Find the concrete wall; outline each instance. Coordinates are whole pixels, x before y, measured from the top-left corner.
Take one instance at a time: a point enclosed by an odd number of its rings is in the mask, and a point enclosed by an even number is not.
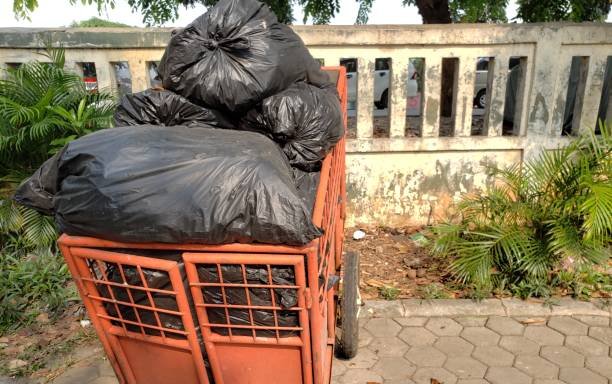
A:
[[[341,59],[357,58],[357,101],[351,124],[347,166],[350,223],[399,225],[431,222],[447,215],[449,205],[464,192],[481,190],[494,181],[483,171],[486,164],[504,166],[536,156],[541,150],[552,149],[567,142],[569,136],[561,136],[572,56],[584,57],[584,77],[577,98],[573,132],[595,128],[605,81],[612,73],[606,70],[612,51],[612,24],[552,24],[512,25],[341,26],[299,26],[294,28],[310,49],[314,57],[322,59],[326,65],[338,65]],[[0,29],[0,66],[41,58],[34,53],[48,40],[65,46],[68,65],[79,69],[79,62],[95,62],[99,86],[115,87],[117,83],[112,64],[122,60],[129,64],[134,92],[149,87],[148,64],[159,60],[169,37],[169,29]],[[518,85],[514,124],[504,135],[503,116],[510,57],[520,57],[522,76]],[[421,112],[417,117],[407,118],[407,100],[408,62],[413,58],[424,58],[423,87],[419,92]],[[446,58],[456,58],[453,111],[454,129],[447,118],[440,116],[442,71],[442,60]],[[391,58],[388,110],[373,110],[373,90],[378,74],[373,72],[376,58]],[[490,57],[486,109],[474,111],[473,103],[476,62],[479,57]],[[612,98],[604,97],[607,111],[603,116],[612,121]],[[418,135],[407,134],[406,125],[421,125]],[[387,125],[381,132],[376,126]]]

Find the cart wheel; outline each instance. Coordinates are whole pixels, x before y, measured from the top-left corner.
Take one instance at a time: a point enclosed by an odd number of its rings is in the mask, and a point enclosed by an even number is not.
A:
[[[340,331],[336,343],[336,349],[338,357],[348,359],[352,358],[357,354],[358,348],[358,337],[359,331],[358,316],[358,312],[360,308],[359,279],[359,254],[355,252],[347,252],[344,257],[343,266],[343,274],[342,295],[340,299],[340,311],[339,315],[341,332]]]

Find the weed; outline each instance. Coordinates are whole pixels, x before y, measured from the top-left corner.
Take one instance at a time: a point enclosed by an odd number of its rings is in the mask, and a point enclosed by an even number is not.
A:
[[[438,284],[432,283],[425,286],[419,288],[418,291],[420,297],[426,300],[441,299],[447,299],[451,297],[445,290],[443,286]]]
[[[399,288],[391,286],[386,285],[379,288],[379,293],[381,298],[385,300],[396,300],[401,292]]]

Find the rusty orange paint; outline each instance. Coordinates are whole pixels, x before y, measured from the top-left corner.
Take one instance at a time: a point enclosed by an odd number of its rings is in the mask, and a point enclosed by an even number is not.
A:
[[[218,245],[147,243],[124,243],[86,237],[62,235],[58,242],[100,341],[121,384],[164,384],[170,382],[190,384],[328,384],[331,379],[331,368],[335,336],[336,286],[327,286],[331,275],[337,274],[342,262],[342,247],[346,202],[345,165],[345,143],[343,138],[323,162],[313,213],[313,222],[324,230],[323,236],[302,247],[258,244],[230,244]],[[130,249],[171,250],[182,252],[187,282],[186,288],[177,262],[131,254]],[[347,107],[346,75],[344,67],[325,67],[327,71],[338,75],[337,86],[346,127]],[[171,289],[148,288],[142,269],[162,271],[168,275]],[[289,289],[297,291],[297,304],[290,308],[281,308],[275,300],[274,289]],[[267,266],[269,281],[255,284],[247,282],[245,271],[249,265]],[[296,280],[291,284],[273,283],[271,270],[275,266],[291,266]],[[244,276],[243,283],[229,283],[223,280],[220,268],[224,265],[239,265]],[[201,282],[197,270],[199,264],[215,265],[218,269],[219,282]],[[270,289],[272,301],[270,305],[260,306],[251,302],[249,289]],[[277,317],[280,310],[298,312],[298,327],[279,326]],[[251,310],[272,311],[275,321],[273,326],[255,324]],[[249,324],[234,324],[230,321],[229,310],[249,310]],[[235,304],[226,299],[228,289],[245,289],[247,303]],[[205,302],[202,289],[221,289],[223,304]],[[209,322],[207,308],[223,309],[227,315],[225,324]],[[156,308],[154,294],[174,298],[176,309]],[[182,329],[169,328],[159,320],[163,315],[181,318]],[[124,272],[127,267],[138,271],[142,285],[128,284]],[[106,272],[111,265],[119,270],[123,283],[110,280]],[[149,304],[136,304],[133,298],[135,292],[147,294]],[[139,311],[154,313],[155,324],[147,323],[140,318]],[[136,314],[134,319],[124,318],[119,307],[129,307]],[[121,300],[113,295],[114,289],[126,289],[128,299]],[[259,335],[260,331],[272,332],[274,337]],[[116,309],[112,314],[107,311],[109,305]],[[216,328],[223,329],[225,333],[214,332]],[[289,337],[281,332],[292,332]]]

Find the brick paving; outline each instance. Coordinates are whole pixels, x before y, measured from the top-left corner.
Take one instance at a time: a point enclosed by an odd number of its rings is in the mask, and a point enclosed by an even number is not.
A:
[[[433,383],[450,384],[479,384],[483,383],[502,384],[612,384],[612,344],[611,309],[587,303],[566,301],[558,307],[550,308],[528,302],[491,300],[480,303],[438,300],[433,303],[414,300],[403,302],[368,302],[362,313],[360,335],[360,352],[353,360],[334,360],[332,384],[429,384]],[[78,364],[55,380],[54,384],[117,384],[116,379],[108,363],[101,357]],[[13,383],[0,378],[0,383]]]

